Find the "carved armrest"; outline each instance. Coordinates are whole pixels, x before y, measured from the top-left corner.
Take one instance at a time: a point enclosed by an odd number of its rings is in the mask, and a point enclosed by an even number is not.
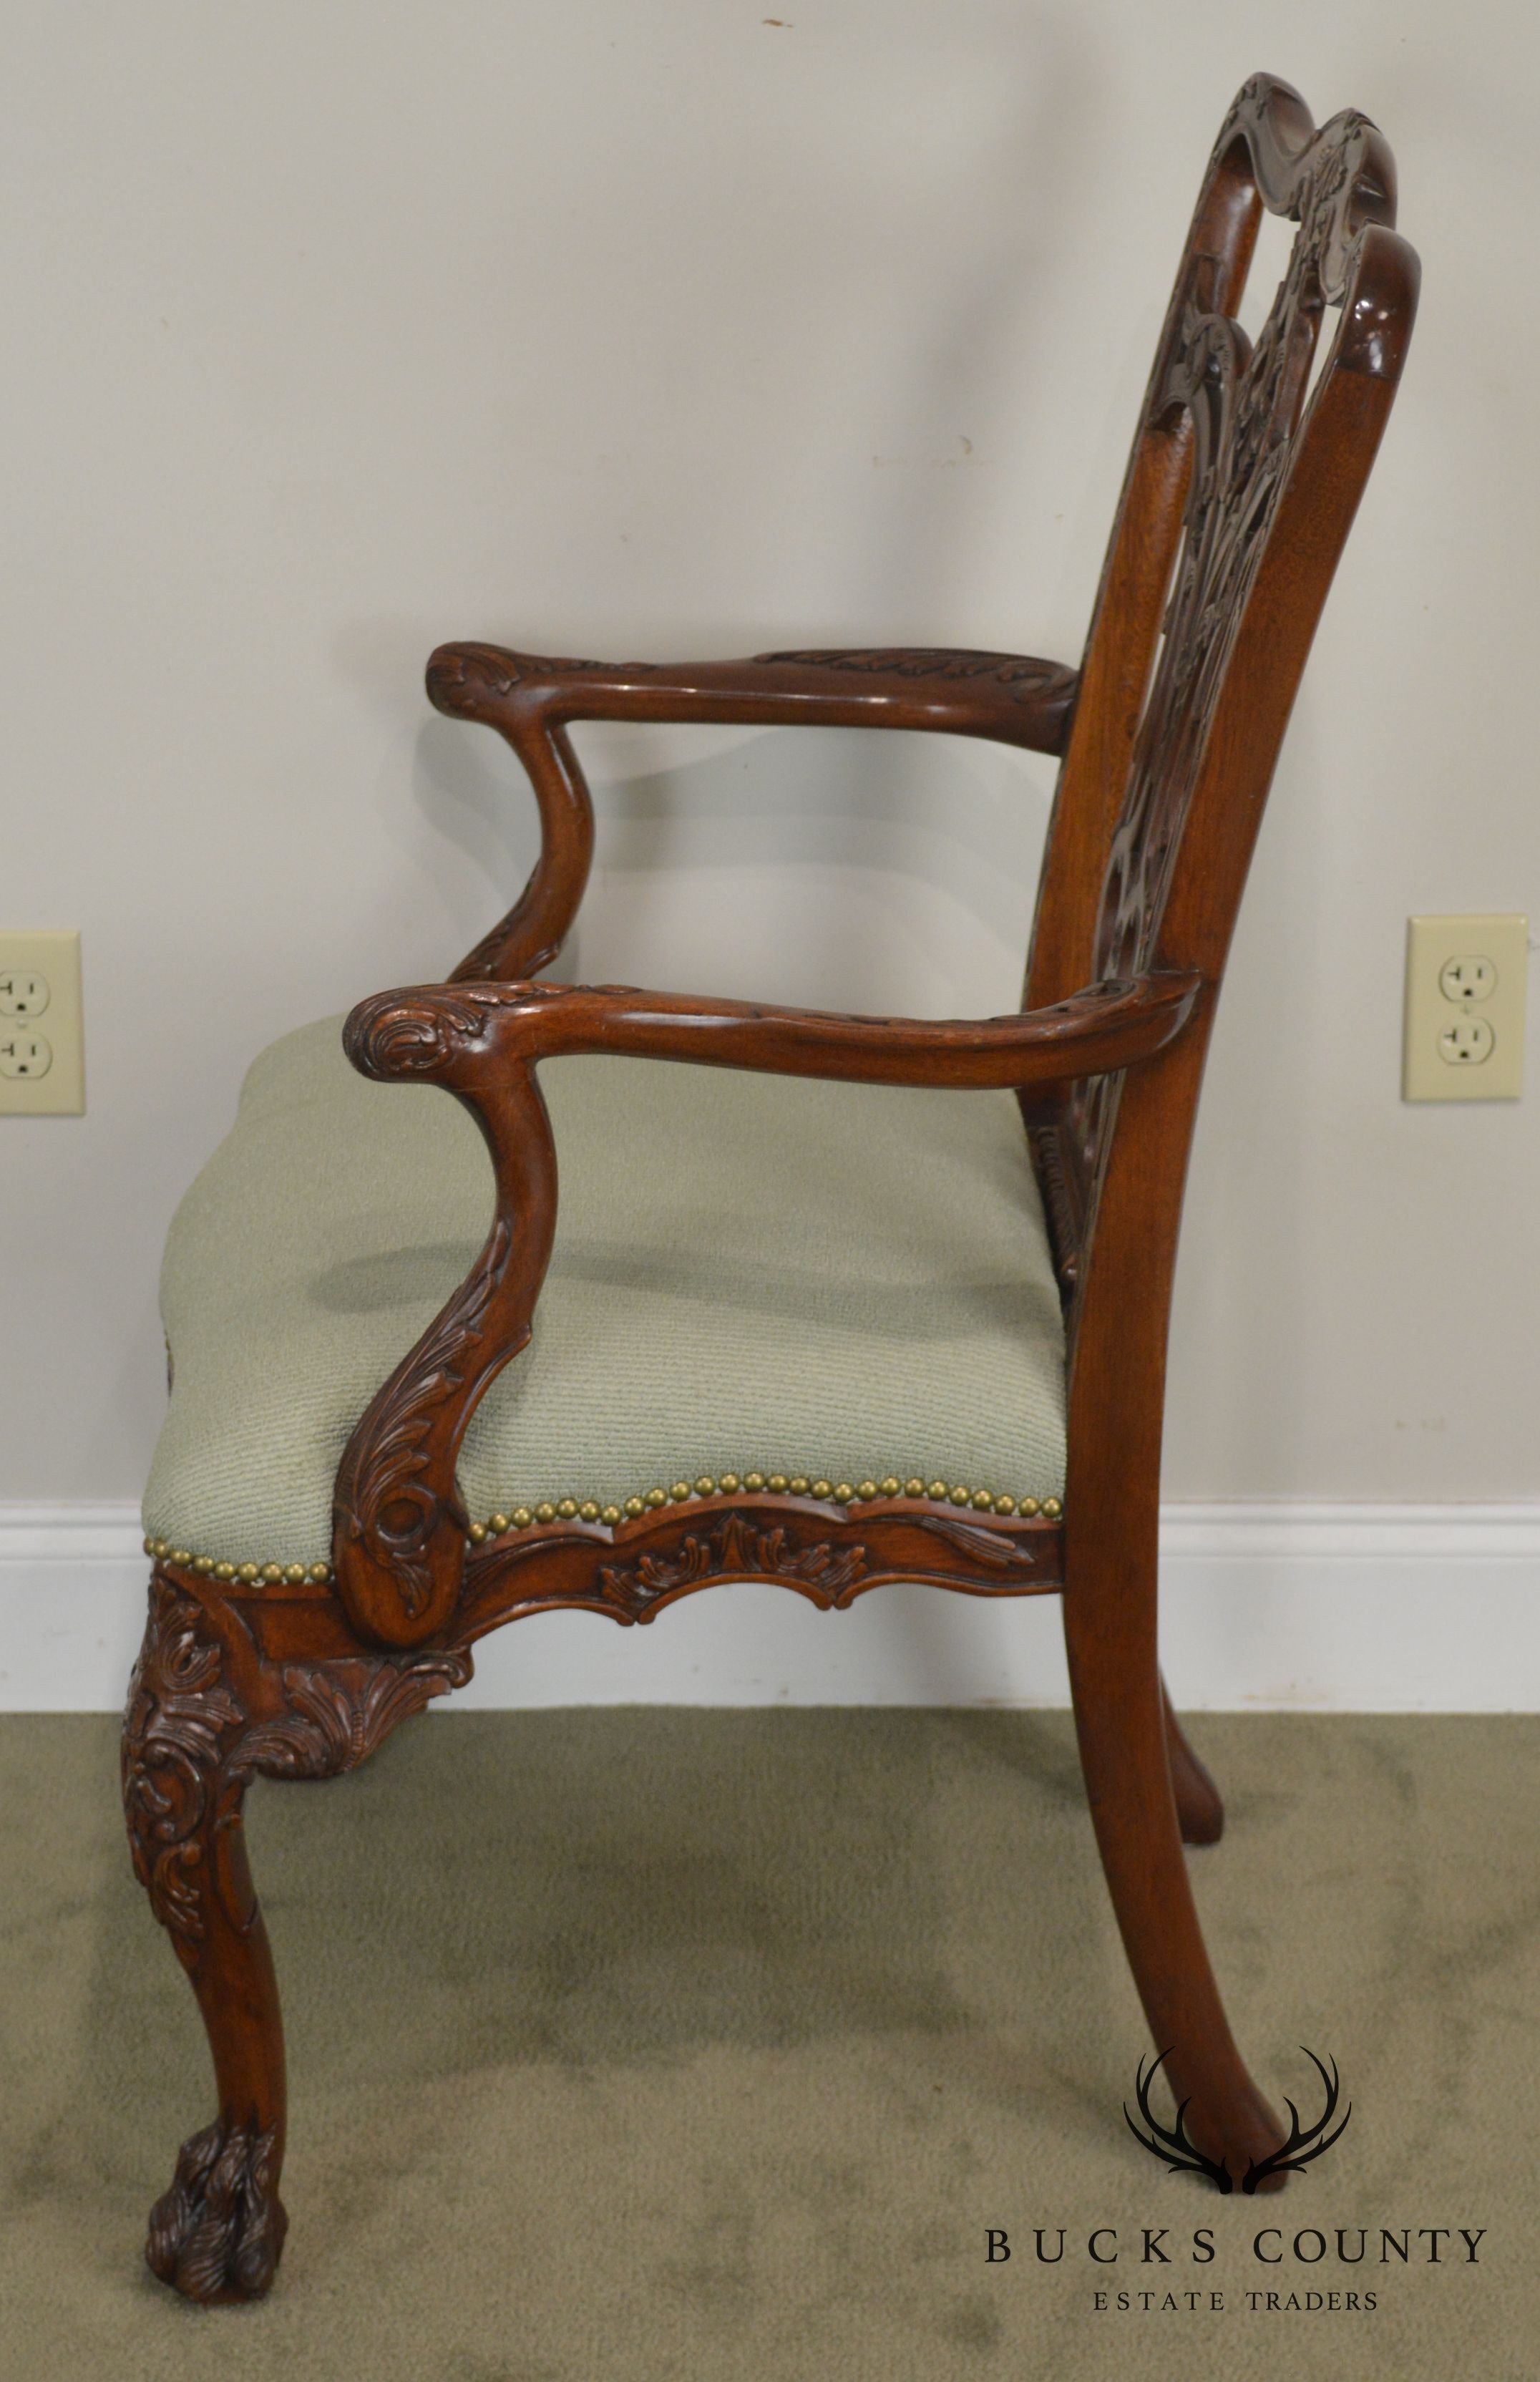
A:
[[[446,1624],[461,1592],[468,1522],[456,1488],[456,1460],[475,1405],[497,1372],[526,1345],[554,1235],[556,1209],[556,1151],[535,1069],[546,1058],[598,1051],[875,1084],[1054,1091],[1076,1080],[1140,1064],[1170,1045],[1192,1018],[1204,987],[1197,976],[1170,974],[1094,987],[1050,1009],[978,1021],[927,1021],[852,1016],[610,988],[458,984],[386,992],[366,1000],[348,1015],[343,1039],[352,1064],[377,1081],[430,1081],[449,1089],[475,1116],[492,1154],[496,1213],[472,1272],[371,1403],[350,1437],[336,1479],[333,1553],[338,1593],[363,1637],[398,1648],[422,1643]]]
[[[490,1094],[507,1087],[516,1068],[556,1057],[599,1052],[845,1081],[964,1089],[1053,1087],[1131,1065],[1165,1049],[1192,1015],[1202,982],[1193,973],[1165,973],[1093,986],[1051,1007],[979,1020],[926,1020],[829,1013],[652,991],[624,986],[572,987],[536,982],[493,986],[418,987],[373,996],[354,1008],[344,1027],[344,1046],[354,1066],[375,1080],[428,1080],[446,1085],[479,1110]]]
[[[1038,658],[962,649],[805,649],[714,662],[676,664],[620,663],[535,657],[484,644],[451,644],[436,649],[427,667],[427,690],[437,709],[505,729],[534,718],[557,725],[589,718],[767,725],[804,724],[921,730],[982,737],[1055,754],[1063,749],[1078,680],[1074,669]]]
[[[617,664],[534,657],[480,643],[438,647],[427,665],[427,691],[439,711],[493,727],[511,744],[530,777],[542,819],[542,854],[517,904],[455,969],[453,981],[509,981],[534,976],[555,957],[579,907],[592,861],[594,819],[590,794],[565,729],[572,720],[608,719],[927,730],[985,738],[1051,754],[1063,750],[1078,681],[1076,672],[1051,662],[1007,655],[947,649],[811,650],[701,664]]]

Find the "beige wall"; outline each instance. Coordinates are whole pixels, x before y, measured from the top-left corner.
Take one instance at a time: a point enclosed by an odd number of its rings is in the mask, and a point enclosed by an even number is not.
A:
[[[1204,156],[1231,90],[1258,65],[1289,75],[1322,113],[1351,101],[1383,123],[1401,160],[1403,225],[1425,255],[1424,314],[1399,411],[1292,729],[1239,938],[1201,1131],[1179,1299],[1167,1485],[1175,1497],[1496,1498],[1540,1493],[1534,1383],[1540,1083],[1519,1108],[1404,1109],[1397,1099],[1401,931],[1409,910],[1540,907],[1534,773],[1534,107],[1540,31],[1530,11],[1425,0],[781,0],[789,26],[727,1],[264,1],[243,10],[141,3],[12,10],[4,78],[6,531],[5,921],[84,931],[90,1114],[0,1126],[6,1208],[4,1497],[135,1494],[162,1406],[153,1274],[170,1207],[228,1117],[243,1063],[273,1034],[382,985],[441,973],[516,890],[533,851],[530,810],[500,746],[426,711],[419,671],[434,641],[467,632],[599,654],[732,653],[794,640],[954,641],[1076,657],[1155,329]],[[582,975],[945,1013],[1012,1001],[1050,780],[1046,766],[972,746],[850,736],[589,733],[603,816],[600,870],[570,964]]]

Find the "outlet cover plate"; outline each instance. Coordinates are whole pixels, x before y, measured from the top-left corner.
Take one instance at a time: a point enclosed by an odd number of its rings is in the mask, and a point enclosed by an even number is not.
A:
[[[1521,914],[1450,914],[1412,916],[1408,921],[1402,1095],[1405,1101],[1515,1100],[1522,1096],[1528,957],[1528,917]]]
[[[79,936],[77,930],[0,929],[0,1115],[72,1115],[84,1113],[83,1027]],[[33,1072],[40,1043],[47,1057],[43,1072]],[[29,1073],[11,1072],[25,1065]]]

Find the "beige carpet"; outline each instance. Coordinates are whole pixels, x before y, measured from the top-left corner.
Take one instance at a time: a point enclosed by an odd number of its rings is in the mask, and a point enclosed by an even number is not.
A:
[[[1330,2158],[1272,2201],[1226,2200],[1140,2153],[1119,2114],[1144,2037],[1102,1888],[1067,1723],[1057,1716],[965,1713],[627,1710],[424,1718],[359,1774],[327,1786],[260,1786],[251,1800],[253,1853],[287,1996],[293,2103],[286,2261],[266,2303],[204,2314],[172,2298],[141,2265],[142,2221],[183,2136],[214,2110],[202,2040],[189,1991],[130,1875],[116,1803],[113,1724],[92,1717],[1,1721],[0,2374],[36,2382],[445,2377],[445,2382],[944,2381],[947,2376],[1386,2376],[1514,2382],[1540,2374],[1539,1724],[1508,1719],[1208,1717],[1192,1731],[1229,1797],[1226,1842],[1192,1858],[1210,1939],[1241,2036],[1268,2086],[1313,2102],[1300,2043],[1337,2055],[1355,2115]],[[1371,2263],[1260,2265],[1250,2247],[1262,2226],[1368,2229]],[[1094,2290],[1203,2294],[1191,2305],[1094,2309]],[[1415,2264],[1374,2264],[1380,2229],[1411,2229]],[[1117,2228],[1119,2263],[1095,2268],[1084,2250],[1093,2227]],[[1167,2228],[1169,2268],[1138,2263],[1140,2227]],[[1064,2226],[1064,2262],[1035,2264],[1031,2229]],[[1375,2292],[1375,2310],[1308,2306],[1309,2290]],[[985,2265],[987,2228],[1008,2230],[1011,2262]],[[1434,2266],[1417,2228],[1455,2229]],[[1191,2260],[1197,2226],[1213,2228],[1213,2262]],[[1473,2266],[1457,2229],[1485,2229]]]

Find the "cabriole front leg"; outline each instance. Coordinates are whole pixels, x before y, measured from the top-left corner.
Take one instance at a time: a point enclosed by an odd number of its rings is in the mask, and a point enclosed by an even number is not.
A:
[[[210,2043],[218,2095],[218,2117],[183,2144],[171,2186],[152,2210],[145,2256],[156,2275],[189,2298],[205,2302],[260,2297],[273,2280],[287,2224],[277,2189],[285,2143],[285,2063],[280,2008],[270,1947],[248,1868],[241,1818],[246,1789],[255,1775],[308,1780],[336,1776],[367,1758],[400,1721],[471,1675],[471,1655],[456,1648],[397,1657],[361,1652],[295,1662],[262,1659],[259,1634],[238,1605],[165,1566],[155,1568],[144,1642],[130,1687],[121,1757],[125,1807],[135,1869],[194,1989]]]
[[[155,2275],[196,2301],[257,2297],[268,2289],[281,2252],[287,2219],[277,2190],[284,2146],[285,2070],[281,2014],[270,1946],[249,1872],[241,1811],[251,1770],[237,1758],[253,1721],[235,1690],[225,1646],[202,1602],[157,1570],[144,1642],[130,1687],[122,1749],[122,1788],[135,1871],[194,1988],[212,2049],[219,2100],[219,2116],[183,2144],[171,2187],[152,2211],[145,2255]]]

